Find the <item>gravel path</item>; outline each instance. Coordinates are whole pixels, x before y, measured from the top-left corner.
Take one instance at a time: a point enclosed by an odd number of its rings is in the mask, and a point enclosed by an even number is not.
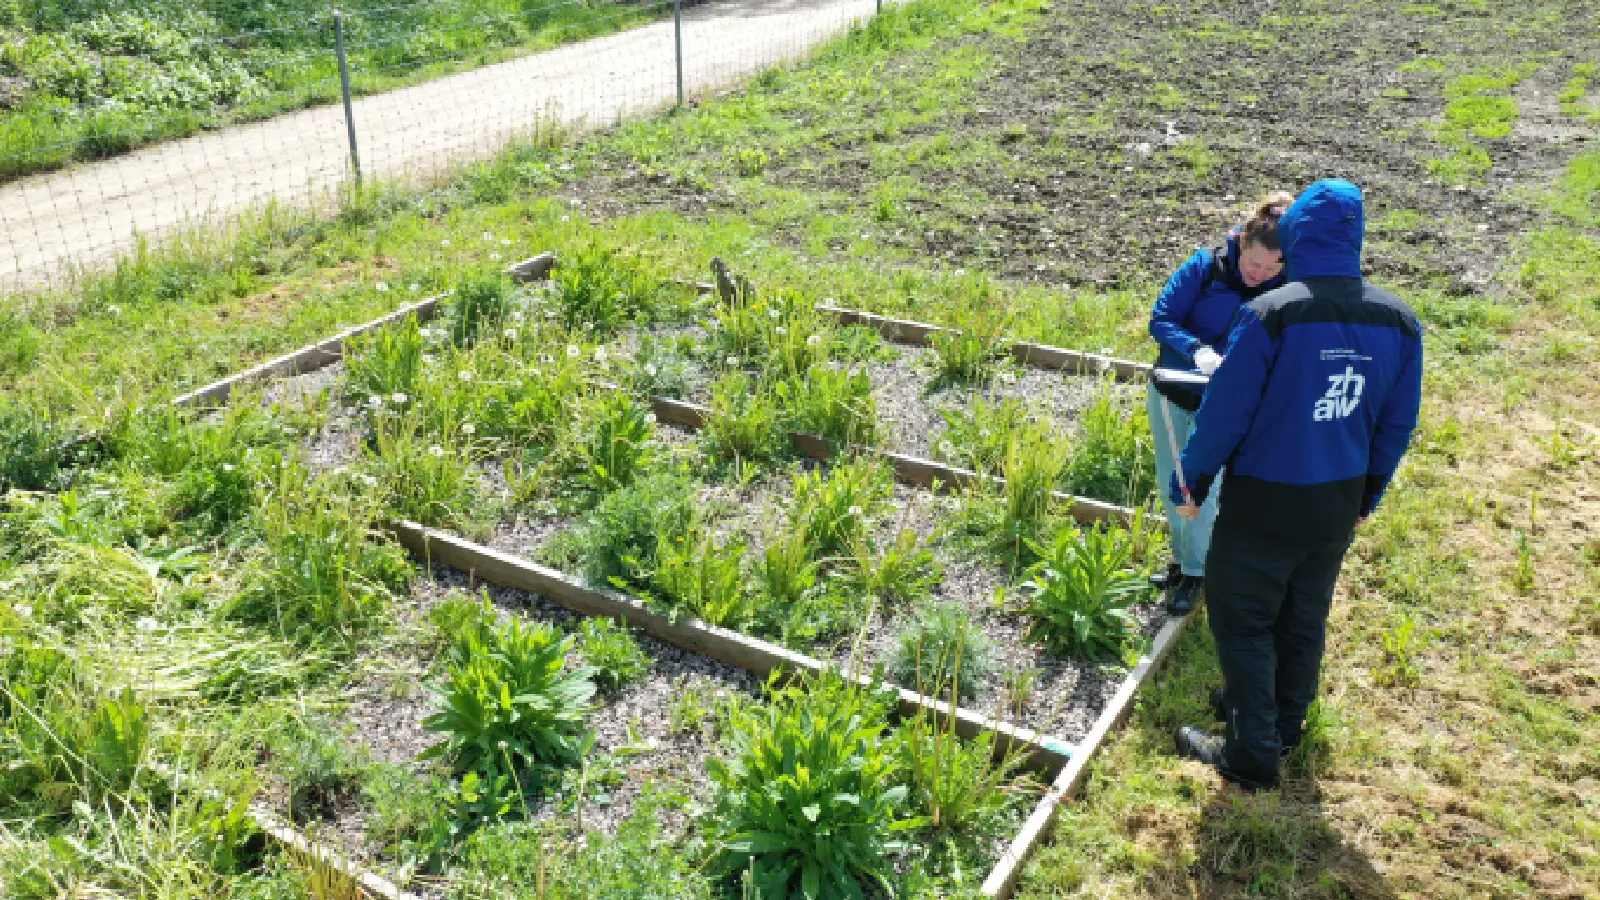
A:
[[[147,148],[122,156],[0,186],[0,286],[40,285],[67,266],[89,266],[132,248],[139,237],[156,241],[208,220],[223,220],[271,201],[322,206],[348,179],[349,151],[342,107],[333,104]],[[461,161],[494,153],[519,134],[552,120],[571,128],[603,126],[668,107],[676,93],[673,25],[670,19],[398,90],[353,101],[362,168],[369,177],[415,177]],[[684,88],[693,93],[725,86],[782,61],[796,58],[874,12],[874,0],[723,0],[683,11]]]

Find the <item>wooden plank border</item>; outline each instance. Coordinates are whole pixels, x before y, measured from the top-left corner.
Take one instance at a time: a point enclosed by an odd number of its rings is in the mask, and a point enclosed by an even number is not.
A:
[[[451,533],[404,521],[388,525],[398,542],[422,561],[447,565],[486,582],[537,594],[579,614],[620,619],[665,642],[762,676],[776,671],[817,672],[830,668],[829,662],[693,618],[667,616],[649,609],[640,599],[616,591],[591,587],[568,574],[476,544]],[[1024,767],[1052,778],[1065,769],[1076,753],[1074,746],[1059,738],[1008,723],[898,687],[898,710],[903,716],[926,712],[943,726],[953,718],[956,732],[966,739],[993,732],[997,757],[1020,753]],[[864,684],[873,683],[867,675],[844,671],[844,675]]]
[[[1007,350],[1021,364],[1085,375],[1111,372],[1119,381],[1145,381],[1153,367],[1149,364],[1029,342],[1011,342]],[[861,325],[872,328],[890,342],[923,346],[931,344],[933,335],[940,333],[960,333],[956,330],[930,324],[893,318],[827,304],[819,304],[816,308],[819,312],[833,317],[843,324]]]
[[[1076,792],[1086,778],[1089,764],[1112,730],[1120,726],[1131,711],[1133,698],[1170,653],[1192,616],[1182,616],[1170,620],[1160,629],[1147,653],[1123,682],[1075,753],[991,871],[981,888],[982,896],[1006,900],[1014,890],[1028,858],[1047,833],[1063,801]]]
[[[268,361],[175,398],[171,404],[181,408],[197,407],[204,408],[221,406],[227,403],[234,388],[255,381],[304,374],[322,369],[342,359],[347,341],[359,335],[397,323],[409,315],[415,315],[419,321],[426,321],[436,314],[438,305],[449,293],[445,293],[404,306],[375,320],[346,329],[327,339]]]
[[[878,448],[856,447],[859,451],[873,454],[889,463],[902,483],[919,488],[960,488],[987,483],[1003,487],[1004,479],[997,476],[987,476],[971,470]],[[1130,522],[1136,513],[1134,509],[1061,492],[1052,492],[1057,500],[1069,504],[1068,511],[1079,523],[1090,524],[1103,521]],[[695,429],[703,428],[711,410],[703,405],[661,397],[650,397],[649,402],[657,419]],[[838,451],[833,442],[813,435],[796,432],[790,434],[790,440],[802,453],[814,459],[827,460]]]

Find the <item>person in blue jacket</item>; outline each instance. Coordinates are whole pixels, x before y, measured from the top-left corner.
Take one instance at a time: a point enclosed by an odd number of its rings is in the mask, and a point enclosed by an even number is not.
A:
[[[1181,459],[1191,495],[1185,498],[1175,477],[1168,488],[1183,515],[1195,515],[1226,465],[1207,563],[1209,620],[1225,682],[1219,711],[1226,725],[1220,739],[1190,726],[1177,733],[1178,752],[1216,766],[1227,780],[1252,791],[1277,785],[1280,758],[1299,742],[1307,709],[1316,696],[1325,634],[1335,583],[1356,526],[1374,513],[1406,449],[1419,417],[1424,352],[1419,320],[1400,298],[1364,281],[1360,269],[1365,214],[1360,189],[1346,180],[1323,180],[1306,190],[1281,218],[1279,232],[1289,283],[1242,306],[1233,320],[1222,362],[1213,375]]]
[[[1153,307],[1148,329],[1160,348],[1157,367],[1198,372],[1208,376],[1215,371],[1229,324],[1241,304],[1283,284],[1277,220],[1295,199],[1292,194],[1277,191],[1260,199],[1246,222],[1229,234],[1221,248],[1197,250],[1170,278]],[[1175,504],[1164,502],[1174,558],[1163,578],[1155,579],[1166,588],[1168,612],[1179,615],[1191,612],[1202,596],[1206,554],[1217,508],[1214,500],[1203,505],[1194,520],[1179,518]],[[1174,442],[1179,446],[1192,428],[1194,412],[1200,405],[1200,391],[1176,385],[1159,385],[1152,379],[1148,391],[1148,416],[1153,433],[1158,485],[1164,485],[1174,474]]]

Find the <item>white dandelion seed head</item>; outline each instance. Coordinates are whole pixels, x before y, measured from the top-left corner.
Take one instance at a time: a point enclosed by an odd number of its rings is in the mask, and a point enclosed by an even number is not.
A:
[[[506,328],[503,333],[506,338],[512,340],[516,339],[518,333],[516,328]]]
[[[502,254],[497,251],[489,253],[489,258],[494,261],[502,260]]]
[[[137,620],[136,627],[142,631],[151,631],[155,630],[159,627],[159,623],[156,619],[146,616]]]
[[[451,246],[451,241],[448,239],[443,239],[440,243],[441,247],[447,248]]]
[[[397,405],[404,405],[409,399],[407,395],[401,392],[396,392],[390,397],[391,402]]]
[[[938,448],[941,453],[947,456],[954,455],[954,448],[950,441],[941,441]]]
[[[369,399],[369,404],[374,408],[381,408],[383,405],[383,398],[379,395],[372,395]]]
[[[980,437],[986,439],[991,436],[991,431],[987,428],[982,428],[979,433]]]
[[[862,515],[864,511],[862,507],[858,505],[852,505],[848,510],[848,514],[851,516],[858,516]]]
[[[225,472],[230,472],[234,471],[236,467],[232,464],[228,463],[224,463],[222,466],[222,470]]]
[[[564,214],[561,218],[561,222],[565,223],[569,221],[570,216]]]
[[[811,347],[819,346],[821,342],[821,335],[813,334],[808,337],[806,341],[807,345]]]
[[[32,610],[31,605],[25,604],[19,604],[13,608],[20,617],[26,618],[31,616]]]
[[[377,281],[374,285],[374,289],[378,292],[387,292],[389,289],[389,285],[384,281]]]
[[[647,423],[651,424],[655,424],[657,420],[657,416],[653,413],[647,413],[644,418]]]
[[[503,246],[510,246],[512,242],[509,238],[502,238],[499,243]]]
[[[769,317],[774,320],[780,318],[781,314],[780,310],[776,309],[770,309],[768,313]]]
[[[1002,382],[1008,385],[1014,384],[1016,380],[1015,375],[1009,372],[1004,372],[999,376]]]
[[[428,453],[435,458],[439,458],[443,457],[445,453],[444,448],[438,445],[433,445],[429,447]]]
[[[361,480],[368,488],[375,488],[378,484],[378,479],[371,475],[361,475]]]
[[[469,436],[475,434],[475,425],[470,422],[465,422],[459,427],[462,433]]]
[[[653,364],[646,364],[643,369],[644,373],[648,376],[653,377],[657,374],[657,367]]]
[[[605,346],[597,346],[594,351],[594,358],[597,360],[603,361],[607,359],[607,352]]]
[[[469,382],[473,380],[473,373],[469,370],[462,370],[458,372],[458,379],[464,382]]]
[[[778,326],[774,328],[774,333],[778,336],[785,336],[787,332],[786,328],[782,326]]]
[[[430,354],[422,354],[422,361],[426,364],[431,364],[437,361],[437,356]]]
[[[581,354],[580,348],[576,345],[568,345],[566,352],[568,357],[574,359],[578,358]]]
[[[485,231],[482,235],[482,239],[485,241],[493,241],[495,238],[492,232]]]
[[[420,290],[421,286],[419,283],[413,282],[408,285],[408,290],[412,292],[416,292]]]
[[[122,311],[121,307],[116,305],[109,305],[107,308],[110,313],[114,315],[120,315]]]
[[[726,364],[731,367],[737,367],[740,361],[738,357],[730,355],[726,360]]]

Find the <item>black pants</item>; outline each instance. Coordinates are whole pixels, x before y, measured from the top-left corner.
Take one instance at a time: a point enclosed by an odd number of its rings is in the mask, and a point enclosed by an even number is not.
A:
[[[1352,536],[1325,543],[1294,543],[1219,520],[1213,533],[1206,563],[1206,599],[1209,621],[1225,681],[1224,697],[1227,715],[1224,766],[1235,775],[1261,783],[1276,783],[1281,749],[1298,743],[1308,708],[1316,696],[1328,616],[1336,581]]]

